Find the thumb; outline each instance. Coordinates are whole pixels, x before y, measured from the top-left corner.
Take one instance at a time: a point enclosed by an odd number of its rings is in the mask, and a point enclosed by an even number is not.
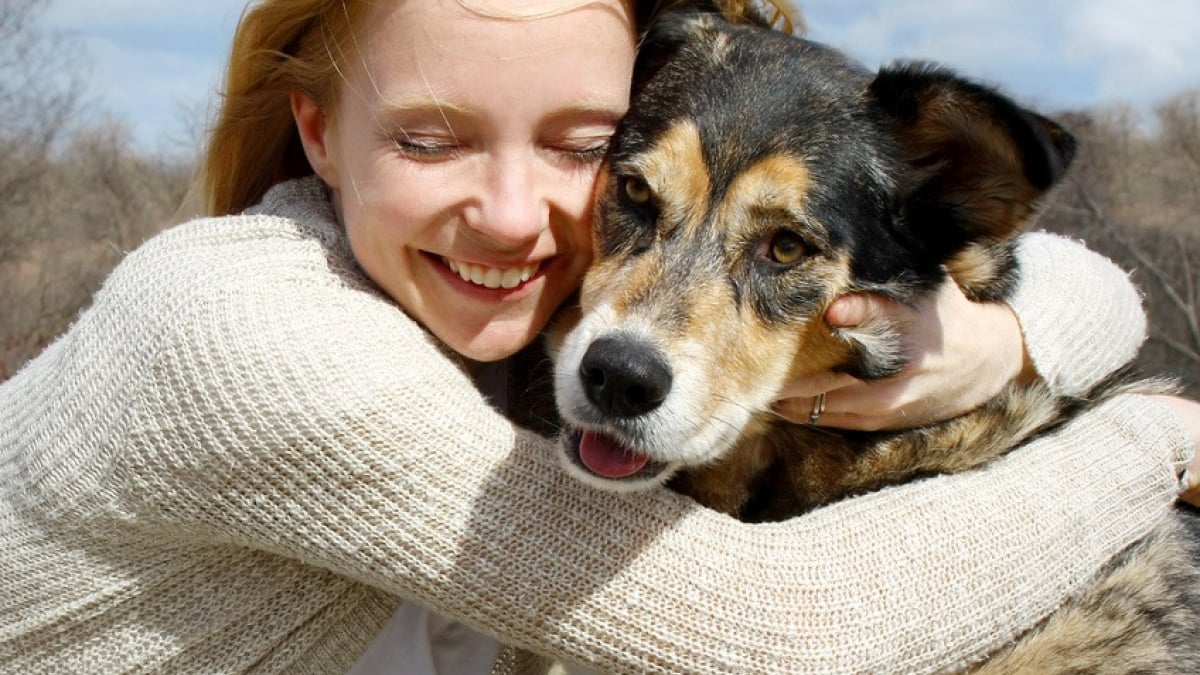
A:
[[[825,319],[830,326],[846,328],[859,326],[867,321],[875,312],[873,297],[867,294],[850,294],[837,297],[825,312]]]

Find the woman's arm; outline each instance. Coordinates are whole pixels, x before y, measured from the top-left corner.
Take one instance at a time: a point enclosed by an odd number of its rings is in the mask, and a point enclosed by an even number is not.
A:
[[[1145,340],[1147,324],[1139,293],[1125,272],[1110,260],[1073,240],[1041,231],[1019,237],[1017,255],[1021,270],[1020,282],[1009,304],[1017,314],[1025,338],[1024,345],[1035,369],[1055,392],[1065,395],[1078,395],[1084,393],[1115,371],[1131,362]]]
[[[121,523],[195,540],[237,544],[288,556],[412,599],[513,643],[602,670],[687,673],[926,671],[985,655],[1043,617],[1161,517],[1176,491],[1176,471],[1191,443],[1169,413],[1148,399],[1124,396],[983,471],[922,481],[846,502],[786,523],[750,526],[702,509],[666,490],[625,496],[591,490],[561,472],[549,441],[511,426],[411,321],[382,298],[360,290],[291,281],[212,289],[190,304],[159,349],[150,377],[129,392],[130,435],[115,470],[124,479],[112,505]]]

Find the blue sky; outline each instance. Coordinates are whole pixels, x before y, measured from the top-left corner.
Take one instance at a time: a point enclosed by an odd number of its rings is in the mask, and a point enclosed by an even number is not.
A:
[[[1196,0],[810,0],[800,3],[809,24],[809,36],[845,49],[871,66],[909,58],[932,59],[954,67],[965,74],[1000,86],[1016,97],[1046,110],[1123,103],[1146,109],[1171,94],[1200,86],[1200,3]],[[47,27],[68,32],[83,43],[89,59],[89,92],[97,108],[129,121],[139,142],[150,149],[186,138],[184,120],[206,107],[218,85],[222,62],[244,0],[207,0],[198,3],[173,0],[52,0],[44,18]]]

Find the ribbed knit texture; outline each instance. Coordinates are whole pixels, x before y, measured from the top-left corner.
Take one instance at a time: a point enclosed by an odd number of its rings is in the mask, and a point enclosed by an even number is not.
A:
[[[189,223],[162,234],[130,255],[70,331],[0,389],[0,673],[345,673],[404,596],[515,644],[609,672],[748,673],[930,672],[972,661],[1040,619],[1163,515],[1175,492],[1177,470],[1192,452],[1189,438],[1168,412],[1148,399],[1124,395],[984,470],[881,491],[786,523],[749,526],[704,510],[665,490],[629,496],[594,491],[561,472],[549,441],[514,427],[488,404],[423,331],[361,277],[315,180],[278,185],[255,214]],[[1070,354],[1060,363],[1037,362],[1044,373],[1122,359],[1121,337],[1075,345],[1052,324],[1027,318],[1081,303],[1105,312],[1101,299],[1128,292],[1123,276],[1112,282],[1043,287],[1019,311],[1035,354]],[[1106,326],[1128,320],[1135,306],[1114,308]],[[1101,375],[1101,368],[1054,379],[1075,382]]]
[[[1063,237],[1037,232],[1019,238],[1017,253],[1021,268],[1020,282],[1009,303],[1018,315],[1027,338],[1026,347],[1041,376],[1058,392],[1067,395],[1082,395],[1103,376],[1130,362],[1142,344],[1147,329],[1145,313],[1131,309],[1140,306],[1140,296],[1124,271],[1099,254]]]

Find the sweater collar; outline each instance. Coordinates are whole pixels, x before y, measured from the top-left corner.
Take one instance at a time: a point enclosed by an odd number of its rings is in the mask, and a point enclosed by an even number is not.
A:
[[[306,177],[285,181],[272,186],[263,197],[260,203],[247,210],[247,214],[266,214],[285,217],[307,222],[319,221],[337,223],[335,211],[326,186],[317,176],[311,175]]]

